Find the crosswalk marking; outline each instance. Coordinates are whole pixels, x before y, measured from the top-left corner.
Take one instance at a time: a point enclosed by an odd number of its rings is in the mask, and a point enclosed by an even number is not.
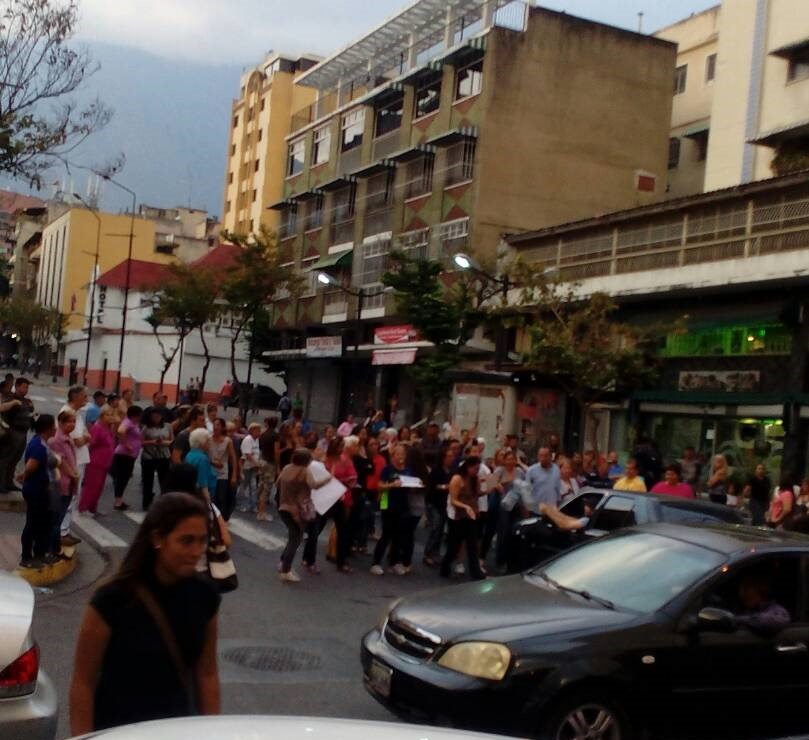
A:
[[[228,527],[232,535],[241,538],[262,549],[269,551],[276,551],[282,549],[285,545],[285,541],[271,534],[258,526],[239,519],[231,519],[228,523]],[[82,516],[76,524],[102,547],[126,547],[127,545],[124,541],[89,517]],[[144,512],[127,511],[124,516],[140,526],[146,516]]]
[[[263,549],[270,551],[275,551],[285,548],[285,541],[269,533],[257,526],[246,522],[242,520],[232,518],[228,523],[228,527],[231,533]]]
[[[93,518],[87,515],[81,514],[77,514],[73,519],[74,524],[88,537],[94,541],[100,547],[116,548],[118,547],[125,548],[128,546],[126,542],[115,534],[101,525]]]
[[[40,403],[45,403],[55,400],[53,399],[42,396],[34,395],[30,395],[26,397],[33,402]]]

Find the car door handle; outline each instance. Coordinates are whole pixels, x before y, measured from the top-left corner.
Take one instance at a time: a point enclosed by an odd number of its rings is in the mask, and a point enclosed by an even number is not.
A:
[[[776,646],[776,651],[780,653],[792,653],[807,652],[807,646],[803,643],[795,643],[793,644],[781,644]]]

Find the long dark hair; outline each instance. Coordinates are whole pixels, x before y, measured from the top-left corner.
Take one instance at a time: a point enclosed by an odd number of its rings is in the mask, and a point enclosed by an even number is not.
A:
[[[207,520],[208,514],[205,504],[200,500],[186,493],[168,493],[156,499],[149,509],[137,533],[118,570],[111,582],[130,586],[153,579],[157,558],[153,540],[154,535],[165,537],[177,528],[186,519],[197,517]]]
[[[476,456],[468,456],[459,465],[456,472],[465,482],[469,487],[470,491],[477,494],[479,490],[479,481],[476,475],[475,477],[470,476],[470,469],[475,466],[481,464],[481,459]]]

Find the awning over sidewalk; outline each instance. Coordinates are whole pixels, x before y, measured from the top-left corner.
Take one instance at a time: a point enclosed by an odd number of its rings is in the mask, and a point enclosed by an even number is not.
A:
[[[325,255],[309,266],[306,270],[307,272],[318,271],[330,268],[341,267],[350,267],[352,262],[353,249],[348,249],[343,251]]]

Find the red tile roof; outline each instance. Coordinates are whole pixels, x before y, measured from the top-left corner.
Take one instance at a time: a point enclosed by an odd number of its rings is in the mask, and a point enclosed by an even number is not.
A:
[[[143,289],[150,290],[155,288],[169,277],[170,273],[167,265],[132,259],[131,263],[129,281],[130,289]],[[127,259],[120,263],[99,277],[98,284],[113,288],[125,289],[126,285]]]
[[[235,264],[237,255],[242,251],[241,247],[230,243],[220,243],[205,255],[196,261],[190,263],[190,267],[194,268],[211,269],[218,271],[226,270]]]
[[[20,194],[12,191],[4,190],[0,190],[0,212],[5,213],[12,213],[29,208],[43,207],[46,205],[44,201],[37,197]]]

